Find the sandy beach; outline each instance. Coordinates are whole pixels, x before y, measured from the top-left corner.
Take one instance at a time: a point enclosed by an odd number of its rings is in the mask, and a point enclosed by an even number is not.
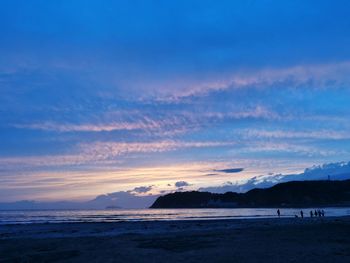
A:
[[[110,223],[71,223],[49,224],[15,225],[6,225],[0,226],[0,262],[350,262],[350,217],[331,217],[329,218],[298,218],[235,220],[191,221],[128,222]]]

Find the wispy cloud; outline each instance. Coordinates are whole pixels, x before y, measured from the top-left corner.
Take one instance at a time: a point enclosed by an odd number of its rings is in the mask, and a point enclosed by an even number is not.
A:
[[[17,168],[22,167],[37,167],[60,166],[75,165],[99,163],[103,163],[107,164],[111,160],[115,165],[118,161],[118,157],[126,155],[141,153],[155,153],[180,150],[180,149],[197,148],[224,147],[231,146],[235,144],[234,142],[196,142],[165,140],[164,141],[148,142],[104,142],[82,143],[77,146],[75,154],[59,155],[34,156],[16,157],[6,157],[0,158],[0,163],[4,168],[9,167]]]
[[[212,141],[206,142],[194,141],[190,142],[182,141],[164,140],[166,141],[150,142],[146,142],[142,143],[138,142],[125,143],[113,142],[98,142],[86,144],[81,144],[80,147],[84,155],[90,156],[94,156],[98,159],[107,159],[126,154],[135,153],[150,153],[171,151],[188,148],[199,148],[222,147],[232,146],[236,142],[220,142]]]
[[[337,140],[346,139],[350,139],[350,136],[348,132],[331,130],[314,130],[304,131],[282,130],[264,130],[250,129],[246,129],[242,131],[236,131],[246,138],[264,138],[287,139],[330,139]]]
[[[42,130],[48,131],[65,132],[89,132],[112,131],[125,130],[148,129],[152,129],[159,128],[159,124],[154,122],[150,123],[138,123],[126,122],[114,123],[98,124],[100,123],[92,124],[73,124],[65,123],[43,122],[45,123],[21,124],[14,124],[13,127],[25,129]]]
[[[294,143],[280,142],[256,142],[251,146],[246,146],[240,150],[242,154],[243,152],[249,153],[264,153],[268,154],[277,153],[293,153],[301,156],[316,157],[328,157],[336,155],[345,154],[348,152],[344,150],[323,149],[325,148]]]
[[[222,91],[232,89],[250,88],[261,89],[265,89],[276,86],[278,83],[281,88],[298,87],[303,86],[303,87],[320,89],[329,88],[336,88],[350,83],[350,79],[349,75],[350,69],[350,62],[348,61],[343,62],[323,64],[309,64],[297,65],[284,68],[266,68],[255,70],[249,70],[245,72],[239,71],[233,73],[229,76],[225,77],[220,80],[208,81],[177,90],[171,90],[166,94],[158,98],[160,101],[171,101],[178,102],[185,98],[196,96],[202,96],[211,92]]]
[[[82,123],[78,124],[66,122],[54,122],[24,123],[13,124],[9,126],[21,129],[25,129],[64,133],[78,132],[91,132],[95,133],[104,132],[122,131],[136,137],[138,133],[143,136],[147,135],[151,138],[170,138],[196,131],[212,125],[228,121],[255,120],[281,120],[291,118],[290,116],[284,116],[277,112],[263,105],[254,105],[250,106],[233,108],[228,111],[215,111],[193,112],[188,110],[166,111],[162,112],[162,117],[150,116],[147,112],[143,115],[140,113],[131,117],[128,112],[118,113],[118,118],[125,119],[129,116],[132,120],[128,121],[112,121]],[[105,115],[112,115],[108,117],[113,119],[113,114],[106,112]]]
[[[281,119],[286,117],[281,116],[279,113],[272,110],[265,106],[261,105],[257,105],[253,107],[246,107],[244,110],[242,109],[233,110],[229,112],[208,112],[202,115],[208,119],[212,119],[214,121],[218,120],[231,119],[259,119],[276,120]]]

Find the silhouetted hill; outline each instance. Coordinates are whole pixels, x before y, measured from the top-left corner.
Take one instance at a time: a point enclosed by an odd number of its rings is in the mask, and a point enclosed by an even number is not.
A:
[[[228,192],[224,194],[218,194],[206,192],[200,192],[196,191],[188,192],[178,192],[158,197],[150,208],[206,208],[239,207],[297,207],[320,206],[350,206],[350,179],[343,181],[294,181],[278,184],[272,187],[264,189],[253,189],[245,193]]]

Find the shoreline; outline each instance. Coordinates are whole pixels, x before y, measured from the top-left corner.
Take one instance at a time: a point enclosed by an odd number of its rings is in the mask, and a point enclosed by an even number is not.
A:
[[[147,210],[176,210],[195,209],[193,210],[199,209],[203,210],[204,209],[258,209],[299,209],[332,208],[350,208],[350,204],[315,204],[317,205],[297,206],[287,206],[283,205],[277,206],[246,206],[224,207],[214,207],[216,206],[210,207],[211,206],[203,207],[165,207],[155,208],[151,207],[139,208],[111,208],[89,209],[63,208],[47,209],[0,209],[0,212],[9,212],[42,211],[103,211],[107,210],[112,211],[124,211]]]
[[[56,224],[63,223],[91,223],[106,222],[110,223],[115,222],[140,222],[163,221],[189,221],[198,220],[202,221],[209,220],[242,220],[271,219],[278,218],[277,213],[278,210],[269,208],[253,209],[248,208],[244,209],[218,209],[209,208],[205,209],[155,209],[151,209],[105,210],[37,210],[26,211],[22,210],[14,211],[0,211],[0,226],[7,225],[41,224],[50,223]],[[310,211],[323,210],[323,208],[312,207],[307,209],[299,208],[280,208],[281,214],[281,218],[289,218],[300,217],[300,211],[304,211],[304,218],[310,218]],[[350,211],[348,207],[328,207],[324,209],[326,217],[350,216]]]

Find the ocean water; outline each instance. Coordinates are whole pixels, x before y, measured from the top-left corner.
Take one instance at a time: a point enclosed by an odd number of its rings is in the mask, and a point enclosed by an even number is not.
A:
[[[20,211],[0,211],[0,224],[19,224],[42,223],[83,222],[107,222],[130,221],[143,221],[166,220],[206,220],[229,219],[242,219],[265,218],[270,218],[277,217],[276,209],[266,208],[235,208],[231,209],[130,209],[126,210],[122,209],[109,210],[42,210]],[[333,216],[350,216],[350,207],[344,208],[342,207],[330,208],[323,208],[326,217]],[[301,209],[292,208],[280,209],[281,213],[281,217],[293,217],[299,214]],[[303,211],[305,217],[309,217],[310,210],[314,210],[319,208],[304,208]]]

